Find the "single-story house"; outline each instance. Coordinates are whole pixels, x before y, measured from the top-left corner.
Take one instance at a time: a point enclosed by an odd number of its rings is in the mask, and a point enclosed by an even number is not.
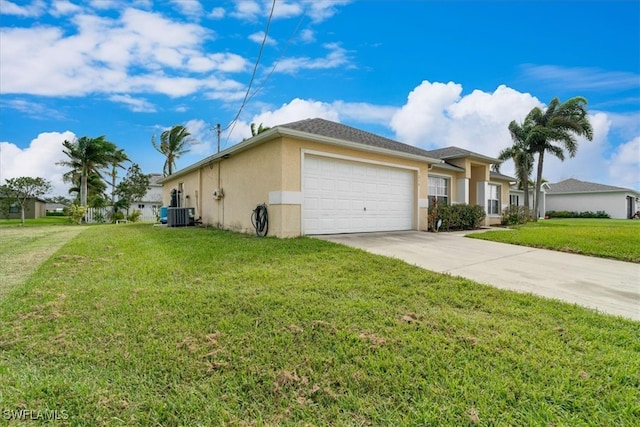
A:
[[[137,201],[132,202],[129,210],[136,210],[141,212],[141,221],[155,222],[159,214],[162,205],[163,193],[163,186],[158,182],[163,178],[163,174],[154,173],[150,174],[149,186],[147,191],[143,198]]]
[[[34,219],[46,216],[46,201],[42,199],[36,198],[30,198],[26,200],[25,209],[25,219]],[[19,202],[13,202],[10,206],[8,212],[8,216],[5,216],[4,210],[0,210],[0,218],[5,219],[21,219],[21,208]]]
[[[161,179],[164,205],[170,205],[173,194],[178,206],[193,208],[203,224],[244,232],[254,232],[250,217],[258,204],[267,203],[269,234],[281,237],[321,234],[427,229],[427,212],[430,200],[437,197],[441,202],[479,204],[487,209],[486,225],[499,223],[502,208],[508,206],[510,184],[515,179],[497,174],[492,177],[489,167],[500,160],[454,147],[438,150],[428,151],[338,123],[316,118],[276,126]]]
[[[519,189],[516,183],[511,185],[509,193],[509,205],[521,206],[525,206],[524,190]],[[546,211],[546,195],[550,185],[544,181],[541,185],[539,196],[538,218],[543,218]],[[531,185],[528,190],[529,196],[529,207],[532,211],[534,208],[534,203],[535,185]]]
[[[604,211],[612,218],[623,219],[631,218],[640,208],[640,192],[636,190],[614,186],[582,181],[575,179],[569,179],[553,184],[549,184],[546,196],[546,211],[569,211],[582,212],[589,211],[593,212]]]

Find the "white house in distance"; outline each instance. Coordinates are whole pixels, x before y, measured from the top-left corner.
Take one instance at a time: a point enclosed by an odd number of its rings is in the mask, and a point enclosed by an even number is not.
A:
[[[163,189],[162,185],[157,182],[164,177],[162,174],[153,173],[150,177],[149,188],[143,198],[138,201],[134,201],[131,205],[131,210],[136,210],[141,212],[141,221],[150,222],[155,222],[161,206],[162,205]]]
[[[630,219],[640,208],[640,192],[632,189],[581,181],[576,179],[568,179],[554,184],[549,184],[546,193],[546,211],[569,211],[582,212],[589,211],[593,212],[604,211],[612,218],[621,219]]]

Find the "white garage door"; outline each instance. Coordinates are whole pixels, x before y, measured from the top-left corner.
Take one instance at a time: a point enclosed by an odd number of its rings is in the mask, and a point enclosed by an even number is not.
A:
[[[304,200],[303,209],[303,234],[322,234],[409,230],[413,228],[414,197],[414,172],[409,170],[344,160],[316,156],[306,155],[304,160],[303,183]]]

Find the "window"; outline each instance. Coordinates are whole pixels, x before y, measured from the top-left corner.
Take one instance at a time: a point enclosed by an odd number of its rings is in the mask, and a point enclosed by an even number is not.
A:
[[[433,200],[437,200],[438,204],[448,205],[449,185],[449,179],[447,178],[435,176],[428,176],[428,195],[429,205],[431,205]]]
[[[10,206],[9,211],[10,214],[13,214],[20,213],[20,205],[16,203],[12,203]]]
[[[519,200],[519,195],[515,195],[513,194],[511,195],[510,196],[510,205],[514,206],[518,206],[520,205]]]
[[[500,215],[500,185],[489,184],[488,202],[487,211],[488,215]]]

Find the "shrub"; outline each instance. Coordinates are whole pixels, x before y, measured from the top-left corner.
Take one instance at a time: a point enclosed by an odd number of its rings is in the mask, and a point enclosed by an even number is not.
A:
[[[124,213],[120,211],[116,211],[112,216],[112,222],[114,222],[118,220],[123,220],[124,218]]]
[[[127,219],[132,222],[136,222],[139,221],[141,215],[142,215],[141,211],[135,210],[130,214],[128,215]]]
[[[442,224],[439,230],[445,231],[456,230],[467,230],[476,229],[480,227],[486,216],[484,208],[478,205],[459,204],[451,205],[440,205],[435,204],[429,211],[428,215],[429,229],[436,232],[436,225],[438,220],[442,220]]]
[[[47,211],[46,214],[46,216],[69,216],[64,213],[65,212],[53,211]]]
[[[578,211],[546,211],[546,216],[550,218],[610,218],[610,215],[603,211],[591,212],[593,211],[576,212]]]
[[[76,204],[72,204],[69,209],[71,218],[75,224],[79,224],[83,222],[86,211],[86,208],[82,206]]]
[[[502,214],[501,225],[520,225],[532,220],[533,216],[531,210],[523,206],[511,205],[503,210]]]

